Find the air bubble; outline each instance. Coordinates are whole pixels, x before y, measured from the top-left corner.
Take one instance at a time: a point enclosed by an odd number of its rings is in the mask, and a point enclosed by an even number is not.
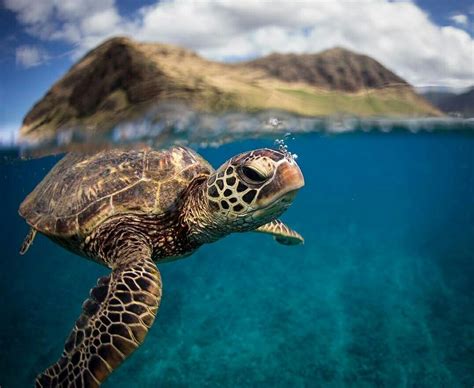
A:
[[[282,124],[282,121],[275,117],[271,117],[273,118],[269,118],[268,123],[270,125],[276,128],[277,127],[281,124]]]
[[[297,156],[299,155],[291,153],[288,149],[288,146],[285,141],[289,139],[294,140],[294,138],[290,132],[287,132],[282,139],[276,139],[275,142],[280,152],[282,152],[286,157],[290,159],[295,160],[299,157]]]

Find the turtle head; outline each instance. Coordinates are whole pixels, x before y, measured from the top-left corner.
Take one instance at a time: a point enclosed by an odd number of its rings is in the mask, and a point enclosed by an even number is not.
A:
[[[247,231],[252,230],[280,216],[291,204],[298,190],[304,186],[304,179],[301,171],[293,157],[289,154],[270,149],[260,149],[237,155],[222,165],[207,181],[207,189],[206,193],[210,211],[226,226],[228,231]]]

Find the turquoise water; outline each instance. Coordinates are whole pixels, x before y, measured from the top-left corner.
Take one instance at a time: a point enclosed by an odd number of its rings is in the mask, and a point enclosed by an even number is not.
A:
[[[212,245],[204,246],[190,258],[160,266],[165,292],[158,317],[143,346],[109,378],[104,387],[266,386],[323,387],[472,387],[474,380],[474,136],[459,134],[390,134],[307,135],[288,143],[291,151],[299,155],[298,161],[306,179],[306,185],[282,219],[306,238],[305,246],[281,247],[268,236],[250,233],[231,236]],[[28,228],[17,214],[18,204],[55,163],[57,158],[22,161],[9,160],[6,154],[0,165],[2,196],[0,298],[2,317],[0,324],[0,386],[5,387],[31,387],[36,374],[57,360],[70,330],[91,287],[107,270],[73,255],[40,236],[25,257],[16,253]],[[273,144],[262,140],[230,144],[200,151],[215,167],[237,152]]]

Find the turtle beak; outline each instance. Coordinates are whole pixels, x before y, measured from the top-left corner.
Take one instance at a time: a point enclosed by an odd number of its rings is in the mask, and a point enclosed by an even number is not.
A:
[[[280,187],[283,194],[287,194],[295,192],[303,187],[305,183],[303,175],[298,165],[293,161],[288,161],[286,158],[285,162],[280,164],[276,173],[277,174]]]
[[[257,199],[258,204],[261,208],[280,200],[289,205],[293,200],[298,190],[302,188],[305,184],[303,175],[299,167],[294,160],[290,160],[286,158],[279,164],[275,173],[273,181],[261,190]]]

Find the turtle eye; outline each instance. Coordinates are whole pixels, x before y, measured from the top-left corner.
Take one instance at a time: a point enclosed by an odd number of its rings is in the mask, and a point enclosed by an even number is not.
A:
[[[252,183],[260,183],[264,182],[267,178],[267,177],[257,170],[249,166],[242,166],[241,170],[242,172],[243,178],[246,179]]]

